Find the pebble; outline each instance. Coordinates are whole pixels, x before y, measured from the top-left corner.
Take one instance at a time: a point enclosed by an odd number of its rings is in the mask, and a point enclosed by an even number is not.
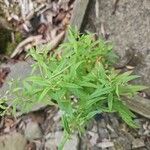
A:
[[[114,147],[114,143],[110,141],[103,141],[105,142],[101,142],[97,144],[97,146],[103,149],[105,148]]]
[[[3,150],[25,150],[25,147],[27,142],[24,136],[19,133],[13,132],[15,133],[9,133],[11,134],[1,136],[0,139],[0,149]]]
[[[105,139],[109,138],[109,133],[107,129],[105,128],[99,128],[99,133],[100,139]]]
[[[140,148],[145,146],[145,144],[143,140],[138,138],[136,139],[134,139],[132,143],[132,149]]]
[[[106,128],[106,121],[103,119],[102,118],[100,122],[98,122],[98,127],[101,128]]]
[[[28,59],[25,61],[18,61],[17,63],[13,64],[10,63],[6,64],[2,64],[1,67],[7,67],[11,69],[9,70],[11,70],[6,79],[2,87],[1,89],[0,87],[0,98],[3,98],[4,95],[8,97],[7,98],[10,100],[6,103],[9,105],[13,102],[10,102],[17,96],[11,93],[7,93],[8,90],[9,92],[10,87],[8,83],[12,81],[12,79],[15,80],[19,80],[17,79],[23,80],[31,74],[32,68],[31,66],[35,63],[34,62],[32,59]],[[46,106],[47,104],[39,102],[40,103],[35,104],[32,109],[32,111],[35,111],[40,109]],[[22,87],[21,81],[19,86]],[[20,106],[16,106],[18,107],[19,110],[20,108]],[[40,72],[38,71],[35,74]]]
[[[45,145],[45,149],[52,150],[56,150],[58,145],[60,144],[63,134],[63,132],[61,131],[56,131],[55,133],[51,133],[51,137],[49,132],[49,135],[46,137],[49,137],[46,142]],[[67,142],[64,147],[64,150],[70,150],[71,147],[71,150],[77,150],[78,143],[78,139],[76,135],[72,135],[71,139],[67,141]]]
[[[90,141],[91,145],[93,146],[97,144],[98,136],[98,134],[90,131],[88,131],[88,134],[91,136]]]
[[[97,126],[95,125],[94,124],[91,130],[93,132],[97,132],[98,130]]]
[[[129,141],[129,139],[125,136],[120,136],[116,139],[115,140],[114,142],[116,150],[131,150],[131,141]]]
[[[37,123],[35,122],[29,122],[29,124],[28,122],[24,132],[26,138],[29,140],[39,139],[42,138],[43,135],[41,129]]]
[[[119,122],[117,118],[118,117],[112,116],[111,115],[110,120],[112,124],[111,125],[114,129],[118,129],[119,125]]]

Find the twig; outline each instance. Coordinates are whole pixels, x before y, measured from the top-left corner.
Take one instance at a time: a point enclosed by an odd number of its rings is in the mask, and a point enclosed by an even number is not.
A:
[[[55,49],[63,39],[65,35],[65,31],[64,31],[59,34],[53,39],[49,42],[42,46],[45,47],[45,45],[49,47],[49,51]],[[44,50],[40,48],[39,51]]]
[[[96,0],[95,7],[95,13],[97,20],[99,17],[99,2],[100,1]]]
[[[65,33],[65,31],[64,31],[59,34],[49,43],[50,47],[51,50],[57,47],[59,43],[63,40]]]
[[[112,15],[114,15],[116,12],[118,6],[119,0],[115,0],[113,7]]]
[[[30,43],[36,43],[41,40],[42,40],[42,35],[39,35],[35,36],[31,36],[21,42],[14,51],[11,56],[11,58],[15,58],[14,57],[22,52],[24,47],[25,46]]]
[[[37,13],[42,9],[43,9],[47,6],[44,4],[42,5],[41,5],[34,10],[33,10],[25,17],[25,21],[28,20],[32,19],[36,13]],[[38,15],[39,15],[40,14],[38,14]]]
[[[12,58],[13,58],[17,55],[19,55],[25,48],[26,50],[32,48],[30,47],[36,46],[40,44],[44,44],[48,41],[42,39],[42,35],[36,35],[38,36],[33,36],[29,37],[20,43],[12,54],[11,57]],[[54,49],[55,48],[56,48],[63,38],[65,34],[65,31],[62,32],[56,36],[53,40],[46,44],[50,45],[50,50]]]

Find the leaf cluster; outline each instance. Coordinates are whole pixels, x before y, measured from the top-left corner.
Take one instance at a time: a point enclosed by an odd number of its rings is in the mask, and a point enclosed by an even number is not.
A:
[[[69,34],[68,42],[61,44],[56,53],[48,55],[46,46],[43,52],[39,51],[35,49],[31,49],[29,54],[36,62],[33,66],[33,72],[39,71],[38,73],[34,73],[23,81],[23,87],[15,88],[14,91],[17,96],[17,100],[14,101],[14,105],[21,107],[22,111],[28,111],[36,104],[40,102],[47,104],[54,105],[58,106],[62,112],[62,121],[65,132],[70,135],[76,131],[80,133],[84,132],[84,127],[90,119],[94,116],[99,113],[108,112],[117,112],[127,124],[133,127],[136,127],[136,125],[131,118],[135,117],[133,113],[129,110],[122,100],[123,96],[132,96],[139,91],[144,89],[144,86],[132,85],[128,82],[139,77],[131,74],[133,72],[126,72],[121,74],[113,68],[113,64],[118,57],[113,53],[112,49],[112,45],[105,41],[101,39],[95,40],[94,39],[92,34],[86,34],[80,35],[77,31],[70,29]],[[61,54],[63,50],[63,56]]]

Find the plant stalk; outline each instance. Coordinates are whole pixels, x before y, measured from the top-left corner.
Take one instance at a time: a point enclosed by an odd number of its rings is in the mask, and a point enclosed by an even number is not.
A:
[[[65,144],[69,138],[69,134],[65,132],[61,142],[58,147],[58,150],[63,150]]]

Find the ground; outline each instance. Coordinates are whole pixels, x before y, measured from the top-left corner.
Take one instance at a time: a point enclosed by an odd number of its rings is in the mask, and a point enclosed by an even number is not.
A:
[[[120,55],[120,61],[116,67],[127,70],[133,70],[137,75],[142,75],[142,79],[135,81],[148,86],[150,85],[150,31],[149,27],[150,25],[150,0],[138,0],[134,1],[130,0],[116,0],[117,4],[109,0],[92,0],[89,5],[84,20],[81,32],[90,31],[95,33],[99,36],[101,36],[107,40],[112,42],[114,46],[114,50]],[[60,121],[60,112],[57,108],[48,106],[41,107],[41,105],[36,107],[33,111],[23,115],[19,114],[17,118],[10,115],[1,118],[0,129],[0,146],[2,150],[23,150],[56,150],[61,138],[63,130]],[[86,128],[86,132],[80,138],[78,134],[73,135],[73,139],[66,145],[65,150],[70,150],[70,148],[76,150],[135,150],[150,150],[150,120],[136,114],[135,122],[139,123],[140,127],[139,129],[133,129],[129,127],[119,118],[117,114],[100,114],[91,120]],[[31,63],[27,62],[20,62],[16,64],[3,64],[4,69],[7,65],[10,68],[11,72],[6,81],[9,80],[11,75],[14,77],[20,76],[21,77],[28,75],[31,70]],[[0,90],[1,96],[7,88],[5,84]],[[149,98],[149,89],[143,95]],[[61,15],[60,19],[64,18]]]

